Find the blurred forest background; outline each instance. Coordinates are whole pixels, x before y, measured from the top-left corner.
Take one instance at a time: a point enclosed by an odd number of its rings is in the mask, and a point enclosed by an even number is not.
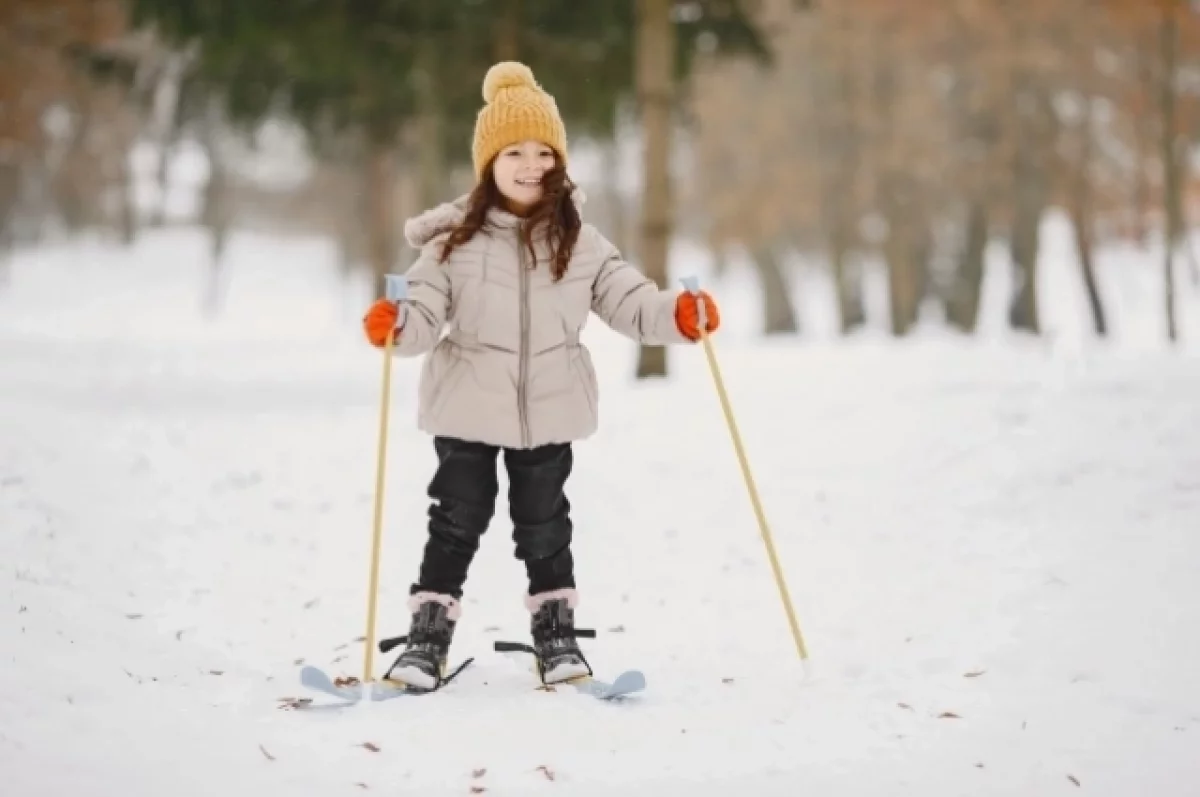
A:
[[[564,113],[573,157],[589,164],[587,215],[643,270],[665,285],[671,242],[689,240],[713,254],[718,267],[739,252],[754,266],[761,288],[762,332],[793,335],[801,326],[792,288],[800,263],[827,271],[841,333],[852,334],[865,322],[863,277],[871,263],[884,273],[891,334],[905,336],[932,305],[949,327],[970,335],[976,328],[988,246],[1003,243],[1014,274],[1006,321],[1014,329],[1040,334],[1037,282],[1042,222],[1053,209],[1068,217],[1076,246],[1078,285],[1098,337],[1111,326],[1094,262],[1097,249],[1113,242],[1142,247],[1159,240],[1163,339],[1179,338],[1179,293],[1200,290],[1200,264],[1187,236],[1199,208],[1192,154],[1200,133],[1200,11],[1184,0],[713,0],[239,0],[0,0],[0,291],[11,252],[68,236],[101,235],[131,244],[147,229],[200,224],[210,233],[212,277],[201,299],[208,313],[220,313],[223,254],[231,234],[247,229],[281,236],[324,235],[337,244],[345,275],[380,275],[405,267],[414,255],[401,240],[404,217],[470,189],[469,143],[484,73],[498,59],[527,62]],[[173,180],[192,179],[188,163],[202,163],[192,203],[171,202]],[[663,349],[642,349],[638,375],[666,373]]]

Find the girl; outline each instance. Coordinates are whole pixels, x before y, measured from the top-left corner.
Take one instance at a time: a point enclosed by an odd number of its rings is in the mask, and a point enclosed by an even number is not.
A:
[[[700,300],[710,333],[720,324],[717,309],[709,295],[663,291],[622,258],[614,246],[580,218],[581,195],[566,175],[567,152],[565,130],[555,104],[522,63],[502,62],[489,69],[483,84],[484,105],[476,120],[472,152],[477,183],[471,193],[406,221],[405,239],[422,253],[408,273],[408,297],[398,303],[382,299],[371,305],[363,321],[368,341],[382,348],[391,334],[398,357],[427,353],[418,388],[418,427],[433,436],[439,464],[429,486],[428,538],[417,580],[410,588],[411,627],[406,647],[386,677],[425,691],[440,686],[470,564],[493,515],[498,491],[497,460],[502,451],[507,472],[515,554],[526,566],[533,642],[543,683],[549,684],[592,673],[575,640],[574,611],[578,601],[571,548],[573,527],[563,487],[572,469],[572,442],[592,435],[598,424],[598,387],[590,357],[579,336],[590,311],[639,344],[664,345],[697,341]]]

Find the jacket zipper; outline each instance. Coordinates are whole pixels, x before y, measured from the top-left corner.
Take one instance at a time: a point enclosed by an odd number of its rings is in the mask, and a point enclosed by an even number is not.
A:
[[[529,277],[525,259],[525,251],[518,234],[517,242],[519,270],[521,336],[519,350],[518,408],[521,430],[522,445],[530,448],[530,436],[528,414],[528,399],[527,395],[529,332],[529,300],[528,291]]]

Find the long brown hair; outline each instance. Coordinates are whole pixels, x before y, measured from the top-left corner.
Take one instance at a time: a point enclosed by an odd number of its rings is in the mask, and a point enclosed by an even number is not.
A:
[[[533,243],[533,234],[538,227],[544,225],[551,253],[550,269],[554,281],[560,280],[566,271],[582,225],[580,214],[571,196],[575,186],[567,175],[565,168],[556,154],[556,165],[544,174],[542,180],[543,194],[522,220],[520,238],[530,252],[531,268],[536,267],[536,255]],[[443,245],[439,261],[444,263],[455,248],[467,242],[487,225],[487,212],[492,206],[509,209],[508,202],[496,184],[493,171],[494,158],[486,167],[482,178],[469,195],[467,211],[464,218],[452,231]]]

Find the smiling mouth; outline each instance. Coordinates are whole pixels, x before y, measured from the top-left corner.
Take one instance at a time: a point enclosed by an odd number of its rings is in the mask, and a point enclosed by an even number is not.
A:
[[[529,178],[527,179],[519,179],[515,180],[516,184],[518,185],[530,187],[534,186],[538,186],[542,183],[540,178],[536,179]]]

